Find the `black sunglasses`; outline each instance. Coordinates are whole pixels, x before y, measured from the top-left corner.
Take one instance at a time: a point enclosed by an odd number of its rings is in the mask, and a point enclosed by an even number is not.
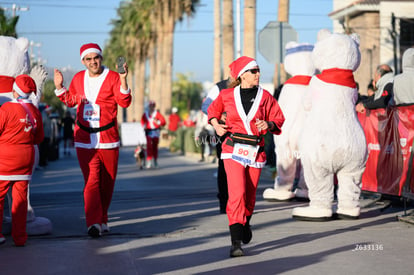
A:
[[[260,73],[260,69],[258,68],[254,68],[256,69],[252,69],[246,70],[253,74],[255,74]]]

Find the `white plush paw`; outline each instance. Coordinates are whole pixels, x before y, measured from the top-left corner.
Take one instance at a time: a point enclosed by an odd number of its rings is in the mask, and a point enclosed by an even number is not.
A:
[[[292,191],[287,190],[283,189],[279,189],[267,188],[263,193],[263,197],[266,201],[267,200],[284,201],[292,199],[295,195]]]
[[[337,218],[342,219],[358,219],[360,214],[360,208],[358,207],[354,208],[338,208],[336,212],[337,216]]]
[[[34,221],[28,222],[27,222],[26,226],[27,234],[31,236],[41,235],[50,234],[52,233],[52,224],[50,220],[46,218],[42,217],[35,217]]]
[[[41,90],[43,85],[46,80],[48,75],[46,71],[43,66],[36,65],[31,69],[30,74],[31,78],[32,77],[35,82],[37,87],[37,91],[39,91]]]
[[[298,219],[296,220],[311,221],[327,221],[332,219],[332,210],[328,208],[325,208],[313,206],[309,206],[305,207],[297,207],[293,209],[292,214],[293,218]]]
[[[295,189],[294,193],[296,198],[306,199],[310,198],[308,196],[308,190],[304,189],[300,189],[299,188]]]

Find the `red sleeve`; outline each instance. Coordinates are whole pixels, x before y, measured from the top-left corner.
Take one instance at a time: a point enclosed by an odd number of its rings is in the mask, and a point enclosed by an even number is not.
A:
[[[121,92],[121,84],[119,74],[113,71],[110,71],[110,73],[114,79],[112,80],[114,84],[113,88],[116,101],[119,106],[123,108],[127,108],[131,103],[132,100],[131,91],[130,89],[128,93],[125,93]]]
[[[142,115],[141,121],[141,125],[145,128],[146,128],[147,120],[145,113]]]
[[[66,106],[71,107],[69,108],[74,107],[80,103],[84,96],[83,95],[80,91],[81,90],[78,84],[79,80],[78,81],[79,78],[83,80],[84,76],[84,71],[81,72],[77,73],[73,78],[69,87],[69,90],[67,90],[63,93],[59,95],[58,96],[58,97]]]
[[[8,119],[7,116],[7,112],[5,112],[1,107],[0,109],[0,135],[2,134],[5,128],[5,124]]]
[[[36,136],[35,134],[34,144],[39,144],[43,141],[44,137],[44,133],[42,117],[40,111],[37,109],[36,108],[35,115],[37,125]]]
[[[160,122],[160,127],[162,127],[166,125],[166,121],[164,117],[161,113],[157,112],[157,118]]]

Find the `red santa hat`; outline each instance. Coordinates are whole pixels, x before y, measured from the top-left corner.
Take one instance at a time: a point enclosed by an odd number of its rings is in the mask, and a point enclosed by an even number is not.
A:
[[[24,75],[19,75],[17,76],[13,85],[13,90],[17,92],[20,96],[25,97],[27,98],[32,92],[36,93],[36,85],[33,79],[28,75],[22,74]]]
[[[258,65],[255,59],[245,56],[241,56],[230,64],[229,66],[231,75],[234,79],[238,79],[242,74],[250,69],[257,67],[258,67]]]
[[[102,56],[102,51],[98,44],[94,43],[89,43],[81,46],[80,51],[81,61],[87,54],[92,53],[96,53],[101,56]]]

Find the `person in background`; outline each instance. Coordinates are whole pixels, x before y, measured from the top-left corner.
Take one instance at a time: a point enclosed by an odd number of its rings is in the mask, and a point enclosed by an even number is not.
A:
[[[374,96],[368,97],[367,99],[363,100],[357,104],[355,108],[357,112],[365,112],[366,109],[371,109],[386,108],[393,96],[393,71],[389,65],[385,64],[382,64],[377,67],[374,77],[373,81],[373,85],[375,93]]]
[[[196,124],[194,133],[196,145],[201,147],[200,148],[201,158],[198,162],[204,162],[206,153],[210,155],[212,155],[213,148],[212,143],[212,138],[214,135],[214,128],[209,124],[207,119],[207,115],[205,114],[200,110],[197,114],[196,117]],[[208,150],[205,149],[208,148]]]
[[[27,240],[27,235],[26,226],[28,206],[28,185],[32,175],[35,158],[35,149],[34,145],[40,143],[44,137],[42,116],[40,112],[32,102],[29,97],[32,92],[36,92],[36,85],[33,79],[27,75],[18,75],[13,85],[13,100],[9,102],[4,103],[0,109],[0,145],[2,149],[0,151],[0,244],[5,243],[6,239],[1,233],[4,209],[4,200],[9,188],[12,188],[12,237],[16,246],[24,246]]]
[[[229,132],[222,146],[221,158],[223,159],[227,177],[229,197],[227,205],[227,211],[231,240],[230,257],[237,257],[245,255],[240,243],[248,244],[253,236],[250,226],[250,221],[253,213],[256,200],[256,193],[261,171],[266,162],[266,155],[264,151],[264,141],[263,136],[268,130],[274,134],[280,134],[284,119],[283,113],[274,97],[259,85],[260,75],[260,69],[255,59],[243,55],[230,64],[231,77],[235,79],[235,83],[230,85],[230,89],[223,90],[208,108],[208,119],[218,135],[222,136]],[[219,123],[224,112],[227,116],[225,124]]]
[[[98,44],[89,43],[81,46],[80,51],[80,60],[87,69],[77,73],[73,78],[68,91],[63,85],[63,74],[55,68],[54,73],[55,94],[67,107],[71,108],[77,106],[76,123],[74,131],[74,139],[78,159],[84,178],[85,183],[83,192],[85,208],[85,215],[88,235],[94,238],[100,237],[104,233],[109,232],[108,219],[108,211],[112,198],[118,166],[120,141],[117,117],[118,107],[127,108],[132,101],[131,92],[127,82],[128,68],[127,63],[122,64],[125,72],[119,73],[110,70],[102,64],[102,51]]]
[[[177,107],[173,107],[171,113],[168,118],[168,133],[170,137],[174,137],[176,136],[176,132],[180,126],[181,120],[180,116],[178,115],[178,111]]]
[[[44,138],[40,145],[39,146],[39,166],[42,169],[48,165],[48,161],[49,157],[48,157],[50,149],[50,144],[52,133],[52,122],[50,116],[51,113],[53,109],[52,107],[46,105],[44,106],[40,106],[42,117],[43,124]]]
[[[156,105],[154,101],[150,101],[148,106],[148,110],[144,113],[142,117],[141,122],[145,130],[147,141],[146,168],[158,168],[158,145],[161,131],[161,127],[165,126],[166,122],[164,116],[160,112],[155,109]]]
[[[74,132],[73,132],[75,121],[70,111],[68,109],[65,113],[65,117],[63,118],[61,122],[63,129],[63,139],[64,151],[64,155],[69,155],[71,154],[70,149],[72,147],[73,143],[73,136]]]
[[[216,141],[216,153],[218,161],[217,178],[217,184],[218,190],[217,197],[219,201],[219,207],[220,213],[225,214],[226,212],[228,198],[228,194],[227,177],[224,166],[224,162],[221,158],[222,144],[227,135],[219,136],[216,133],[215,137]],[[229,88],[229,84],[231,83],[231,79],[227,78],[216,83],[209,91],[206,97],[202,103],[201,110],[207,115],[210,104],[218,97],[219,93],[225,89]],[[225,124],[226,116],[225,112],[220,119],[220,123]]]
[[[358,98],[356,104],[356,105],[361,102],[367,100],[369,98],[374,96],[375,94],[373,83],[373,80],[371,79],[367,87],[367,94],[361,94],[359,89]]]
[[[392,101],[392,105],[408,105],[414,103],[414,48],[409,48],[404,51],[402,58],[402,73],[395,76],[394,78],[393,95],[394,97]]]

